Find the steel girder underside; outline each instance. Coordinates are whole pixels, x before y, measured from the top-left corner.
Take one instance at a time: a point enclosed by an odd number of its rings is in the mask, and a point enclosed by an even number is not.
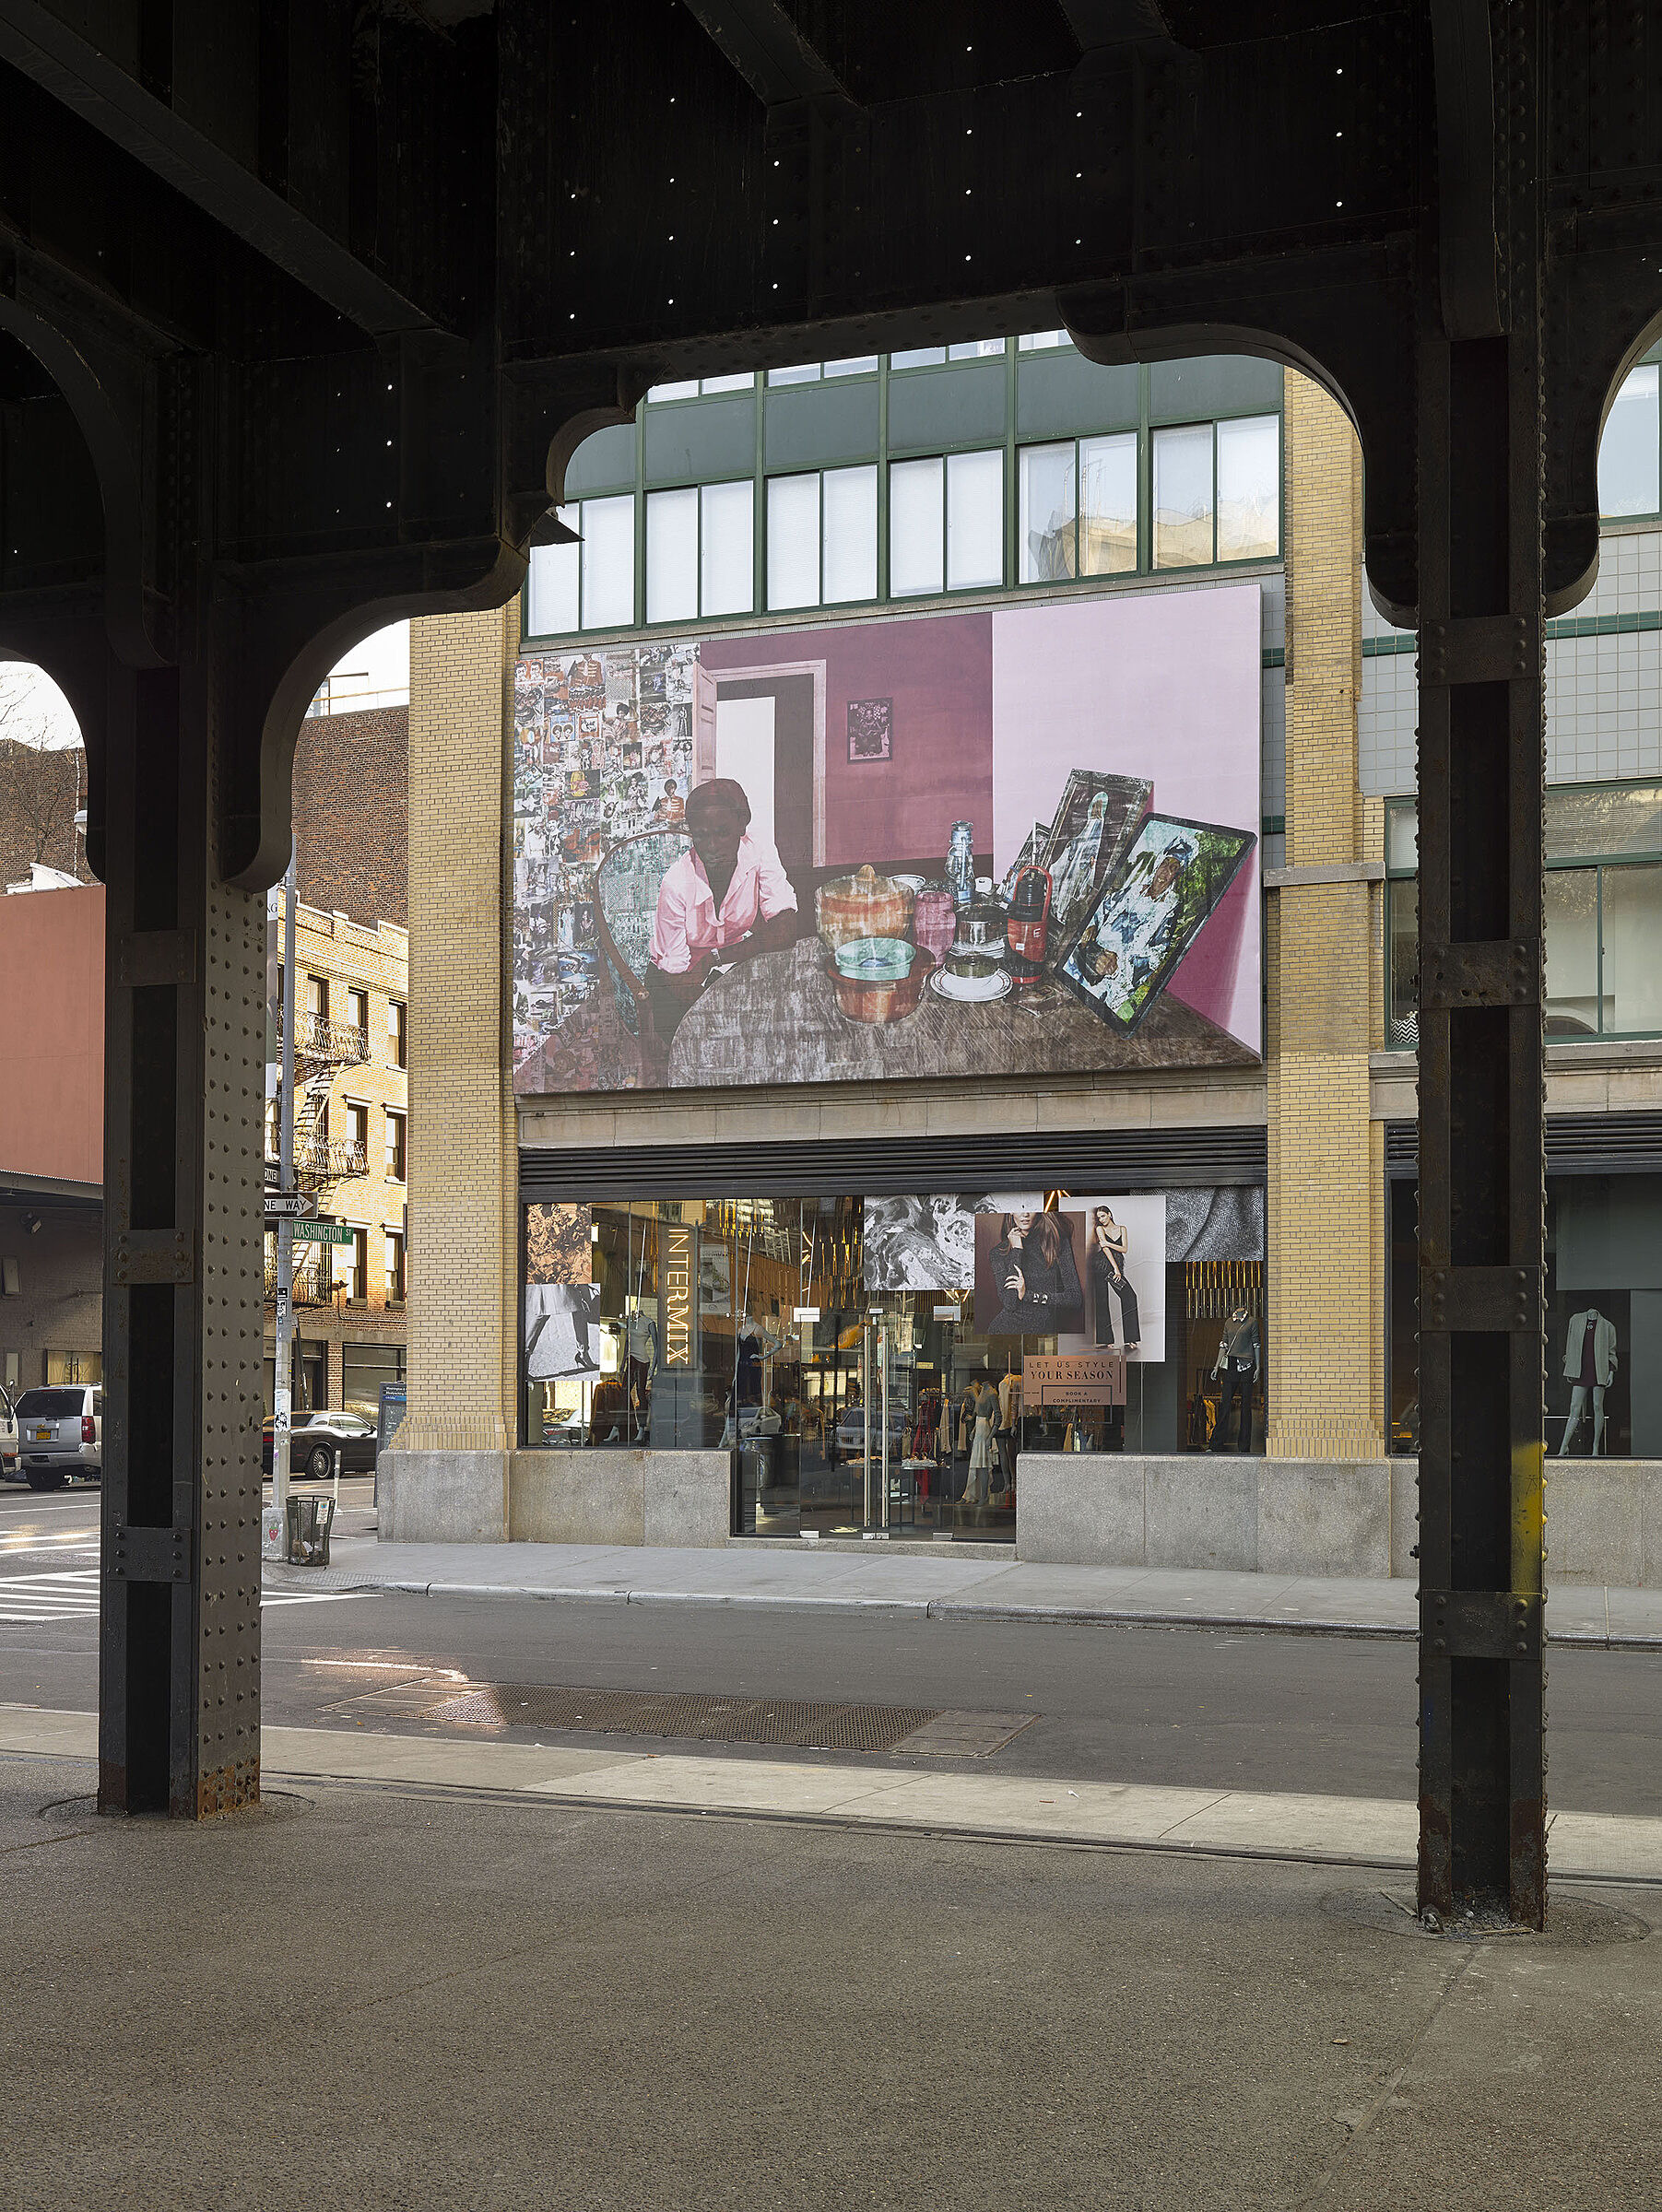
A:
[[[515,593],[576,444],[658,380],[1064,324],[1099,361],[1254,350],[1313,374],[1350,410],[1365,452],[1367,577],[1382,608],[1421,629],[1422,1899],[1497,1900],[1526,1922],[1543,1913],[1541,833],[1543,619],[1585,593],[1597,559],[1597,437],[1613,389],[1662,319],[1662,31],[1643,9],[1589,11],[1572,0],[626,0],[571,16],[529,0],[0,0],[0,652],[41,661],[70,694],[89,745],[89,853],[109,884],[102,1802],[198,1816],[257,1795],[263,891],[287,864],[292,747],[317,682],[350,644],[397,615],[501,605]]]

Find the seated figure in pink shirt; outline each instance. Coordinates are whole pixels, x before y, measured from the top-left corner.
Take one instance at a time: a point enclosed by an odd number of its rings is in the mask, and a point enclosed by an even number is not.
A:
[[[797,934],[797,899],[773,844],[749,836],[750,807],[742,785],[730,779],[718,779],[695,786],[686,796],[684,824],[694,849],[668,868],[660,887],[651,942],[651,963],[645,979],[659,1037],[666,1045],[686,1009],[704,989],[713,969],[793,944]]]

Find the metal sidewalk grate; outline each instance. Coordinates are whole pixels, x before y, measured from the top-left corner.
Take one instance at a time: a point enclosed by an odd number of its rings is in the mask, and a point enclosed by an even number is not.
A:
[[[915,1731],[940,1717],[938,1709],[875,1706],[535,1685],[488,1685],[431,1703],[422,1717],[438,1723],[498,1728],[522,1726],[648,1736],[667,1739],[868,1751],[893,1750]]]

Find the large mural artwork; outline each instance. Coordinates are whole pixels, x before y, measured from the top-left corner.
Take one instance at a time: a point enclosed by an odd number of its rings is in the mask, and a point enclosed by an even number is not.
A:
[[[1260,663],[1258,586],[1246,583],[552,653],[525,656],[516,672],[514,712],[513,1051],[519,1093],[1252,1065],[1261,1053],[1258,868]]]

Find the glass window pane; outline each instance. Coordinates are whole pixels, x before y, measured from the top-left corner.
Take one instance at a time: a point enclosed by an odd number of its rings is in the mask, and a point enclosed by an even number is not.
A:
[[[1560,785],[1548,792],[1546,799],[1546,850],[1549,860],[1621,856],[1628,853],[1662,853],[1662,786],[1644,784],[1605,790]]]
[[[1001,585],[1004,579],[1004,458],[1001,451],[950,455],[947,463],[947,588],[957,589]]]
[[[535,547],[530,551],[527,625],[531,635],[552,635],[577,630],[579,602],[580,547],[576,543]],[[579,525],[578,509],[564,506],[558,511],[560,520],[574,529]]]
[[[770,386],[782,386],[819,380],[820,365],[816,362],[787,367],[768,371],[768,382]]]
[[[890,465],[890,588],[891,597],[937,593],[943,588],[944,468],[940,458]]]
[[[701,390],[706,395],[732,392],[752,390],[754,383],[754,372],[747,371],[707,377],[701,380]]]
[[[819,604],[819,479],[817,473],[769,479],[767,522],[767,593],[769,607],[786,608]]]
[[[1155,431],[1153,439],[1153,560],[1156,568],[1209,564],[1213,559],[1212,502],[1213,427],[1208,424]]]
[[[1006,350],[1006,340],[997,338],[954,345],[948,347],[949,359],[954,360],[1002,357]]]
[[[872,465],[826,471],[822,479],[823,597],[827,604],[874,599],[877,594],[877,467]]]
[[[1019,456],[1019,578],[1021,582],[1047,582],[1072,577],[1077,573],[1075,516],[1075,446],[1071,442],[1022,448]]]
[[[878,356],[873,355],[830,361],[823,364],[823,373],[826,378],[871,373],[876,373],[878,366]]]
[[[699,496],[696,488],[651,493],[646,500],[647,621],[655,622],[687,619],[698,615],[699,526]]]
[[[634,622],[634,498],[627,495],[582,502],[582,626],[585,629],[606,627],[628,627]]]
[[[946,358],[945,348],[941,347],[928,347],[892,353],[890,358],[891,370],[903,370],[942,364]]]
[[[1650,363],[1634,370],[1621,385],[1604,426],[1598,456],[1598,485],[1601,513],[1608,516],[1655,513],[1662,504],[1658,488],[1658,365]]]
[[[1418,809],[1415,802],[1408,802],[1387,806],[1385,822],[1385,864],[1387,872],[1394,875],[1417,873]]]
[[[1656,946],[1662,942],[1662,865],[1640,864],[1606,867],[1601,870],[1603,955],[1602,974],[1602,1026],[1605,1033],[1653,1034],[1662,1030],[1662,965],[1656,959]]]
[[[1132,572],[1137,566],[1137,440],[1135,431],[1082,441],[1079,451],[1080,543],[1080,571],[1088,575]]]
[[[1546,982],[1546,1031],[1550,1037],[1595,1036],[1599,1029],[1597,872],[1597,868],[1549,870],[1545,877]]]
[[[699,380],[693,379],[665,383],[649,389],[646,397],[649,405],[694,396],[699,393]]]
[[[1279,418],[1267,417],[1221,421],[1217,425],[1218,512],[1218,557],[1219,560],[1274,558],[1279,550]]]
[[[754,605],[754,488],[751,480],[703,486],[701,495],[702,506],[701,563],[701,611],[705,616],[751,612]]]
[[[1418,911],[1417,882],[1409,879],[1391,883],[1388,897],[1389,926],[1389,997],[1387,1042],[1392,1050],[1418,1050]]]
[[[1065,346],[1068,343],[1067,335],[1065,329],[1024,335],[1018,341],[1020,350],[1024,351],[1049,349]]]

